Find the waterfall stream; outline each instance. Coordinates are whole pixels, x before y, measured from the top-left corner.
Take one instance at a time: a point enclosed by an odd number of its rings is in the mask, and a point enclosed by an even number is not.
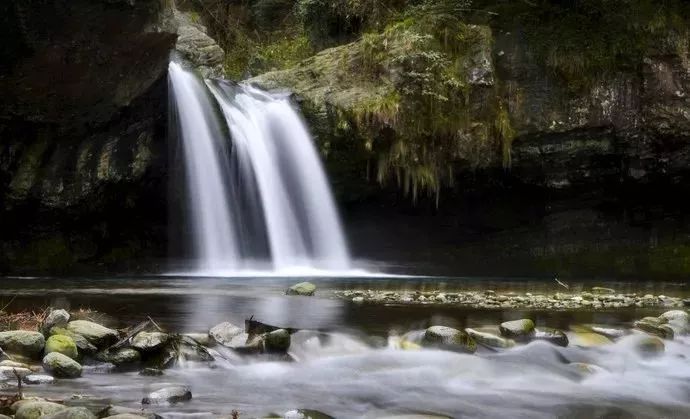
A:
[[[344,271],[350,268],[350,259],[335,203],[322,165],[307,128],[286,95],[274,95],[249,86],[237,85],[220,80],[208,80],[204,83],[177,63],[171,62],[169,74],[176,127],[181,141],[197,271],[208,273],[267,268],[279,271],[301,268]]]

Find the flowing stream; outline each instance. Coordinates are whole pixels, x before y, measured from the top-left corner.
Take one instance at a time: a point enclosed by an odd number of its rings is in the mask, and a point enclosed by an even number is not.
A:
[[[311,268],[345,272],[351,265],[344,235],[325,173],[306,126],[286,96],[270,94],[249,86],[236,85],[220,80],[207,80],[205,84],[173,61],[169,74],[178,130],[182,144],[197,266],[197,270],[207,273],[266,268],[282,271],[298,268]]]

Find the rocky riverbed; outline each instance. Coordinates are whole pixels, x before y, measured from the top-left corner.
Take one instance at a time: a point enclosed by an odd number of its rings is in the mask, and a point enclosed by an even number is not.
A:
[[[351,290],[335,291],[336,296],[357,303],[422,304],[436,304],[453,305],[485,309],[511,309],[515,308],[561,310],[584,309],[590,310],[628,308],[675,308],[690,307],[690,299],[672,296],[632,293],[619,293],[612,289],[601,287],[592,287],[591,290],[582,292],[527,293],[498,293],[492,290],[451,292],[437,291],[417,291],[403,292],[384,290]]]
[[[271,324],[249,315],[242,325],[231,318],[202,330],[167,330],[152,311],[146,320],[124,324],[112,315],[94,311],[50,309],[36,315],[36,323],[0,331],[0,345],[2,349],[0,413],[20,419],[51,418],[221,417],[228,418],[404,418],[495,417],[517,412],[532,417],[578,417],[607,414],[629,417],[681,417],[690,413],[690,367],[686,364],[690,353],[690,318],[680,298],[653,296],[656,305],[631,322],[612,322],[610,317],[597,317],[598,321],[558,327],[518,310],[499,321],[478,317],[469,323],[459,324],[453,319],[434,316],[435,307],[473,296],[487,304],[506,295],[508,303],[516,296],[489,291],[455,292],[419,292],[413,304],[426,308],[424,325],[391,328],[387,334],[369,334],[350,329],[308,329],[284,323]],[[304,308],[317,301],[333,301],[331,292],[307,282],[275,291],[270,301],[275,309],[288,302]],[[639,300],[634,294],[620,294],[610,289],[598,288],[585,291],[592,295],[592,306],[577,305],[577,309],[594,309],[594,302],[604,304]],[[350,304],[355,311],[376,302],[391,303],[387,298],[366,300],[364,305]],[[585,292],[564,299],[546,298],[573,305]],[[343,297],[356,298],[367,292],[337,291]],[[563,401],[556,407],[547,401],[554,396]],[[371,295],[391,295],[379,290]],[[443,295],[444,303],[435,299]]]

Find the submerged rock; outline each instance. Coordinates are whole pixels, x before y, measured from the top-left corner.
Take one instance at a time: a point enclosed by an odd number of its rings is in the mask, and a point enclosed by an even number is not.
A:
[[[56,352],[60,353],[74,359],[78,359],[78,352],[77,347],[74,341],[69,336],[61,335],[52,335],[47,339],[44,351],[45,354]]]
[[[591,290],[592,293],[601,295],[610,294],[615,294],[615,290],[611,289],[612,288],[598,287],[592,287]]]
[[[535,330],[534,322],[530,319],[521,319],[519,320],[509,321],[501,323],[499,327],[500,332],[503,336],[514,339],[517,341],[525,341],[530,339],[534,336]]]
[[[553,344],[558,346],[567,347],[569,343],[568,337],[565,333],[560,330],[552,328],[545,327],[541,327],[536,329],[532,339],[538,340],[542,340]]]
[[[165,345],[169,339],[169,335],[165,333],[159,332],[141,332],[132,338],[131,343],[132,347],[143,352],[151,352],[155,351],[159,349]]]
[[[142,404],[151,404],[174,403],[191,400],[192,394],[188,387],[180,386],[172,386],[170,387],[166,387],[151,393],[149,395],[142,399]]]
[[[469,328],[466,328],[465,331],[468,335],[478,343],[488,347],[495,348],[509,348],[515,346],[515,341],[501,337],[491,333],[483,332]]]
[[[51,402],[37,400],[35,401],[27,401],[19,406],[15,414],[15,419],[35,419],[44,418],[47,416],[61,411],[67,409],[67,407],[63,405]]]
[[[45,345],[45,339],[42,333],[23,330],[17,330],[15,331],[10,331],[0,332],[0,346],[4,351],[32,358],[38,357],[42,352]]]
[[[63,354],[56,352],[52,352],[43,357],[43,366],[45,370],[57,377],[64,378],[76,378],[81,376],[82,368],[80,364]]]
[[[43,321],[40,327],[41,333],[48,334],[53,327],[62,327],[66,326],[69,321],[70,317],[69,313],[66,310],[61,309],[57,310],[52,310],[46,317]]]
[[[613,343],[610,339],[603,335],[596,333],[584,331],[574,331],[568,334],[569,341],[571,345],[583,347],[593,347],[611,344]]]
[[[316,286],[309,282],[302,282],[292,286],[286,291],[286,295],[294,295],[309,296],[313,296],[316,290]]]
[[[335,418],[322,412],[306,409],[300,409],[298,410],[292,410],[285,413],[283,417],[285,419],[335,419]]]
[[[665,345],[663,341],[659,338],[655,336],[638,335],[630,337],[633,341],[632,345],[636,353],[638,353],[641,357],[646,358],[650,358],[658,356],[665,352]]]
[[[600,334],[605,336],[611,339],[617,339],[627,335],[630,333],[628,330],[624,329],[613,328],[599,325],[584,325],[582,326],[576,326],[570,327],[574,330],[579,330],[583,332],[592,332]]]
[[[82,336],[92,344],[99,348],[115,342],[118,337],[118,333],[114,330],[93,322],[85,320],[75,320],[67,323],[67,329],[71,332]]]
[[[160,376],[164,374],[165,373],[161,370],[156,368],[145,368],[139,372],[139,375],[144,376]]]
[[[436,347],[455,350],[456,349],[469,353],[474,353],[476,350],[476,342],[465,332],[450,327],[442,326],[434,326],[427,328],[420,344],[429,347]]]
[[[229,322],[224,322],[215,326],[209,330],[209,334],[217,343],[230,348],[243,345],[246,343],[247,337],[243,329]]]

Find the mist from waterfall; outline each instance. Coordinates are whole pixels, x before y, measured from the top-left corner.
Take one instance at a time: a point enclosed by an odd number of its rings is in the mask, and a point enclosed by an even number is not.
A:
[[[342,271],[350,269],[350,259],[335,203],[319,157],[304,123],[286,95],[274,95],[249,86],[237,85],[220,80],[208,80],[204,83],[177,63],[171,62],[169,72],[175,128],[179,135],[183,157],[188,207],[190,211],[196,270],[213,275],[230,271],[270,269],[280,271],[302,268]]]

